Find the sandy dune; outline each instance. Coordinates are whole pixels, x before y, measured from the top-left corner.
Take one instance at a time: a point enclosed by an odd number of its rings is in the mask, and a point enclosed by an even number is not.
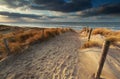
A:
[[[102,52],[102,48],[98,47],[91,47],[93,48],[82,49],[84,50],[80,49],[79,52],[79,61],[80,59],[79,64],[80,64],[79,67],[83,67],[80,69],[84,69],[82,71],[84,72],[79,74],[84,76],[81,78],[83,79],[95,79],[90,77],[93,75],[95,75],[95,73],[99,64],[100,59]],[[119,47],[115,47],[111,46],[108,52],[108,54],[106,59],[105,64],[103,68],[103,70],[101,76],[103,79],[120,79],[120,49]],[[96,41],[100,43],[100,44],[104,43],[105,37],[100,35],[93,35],[91,38],[92,41]],[[81,37],[81,41],[85,41],[83,42],[87,41],[87,37],[83,37],[82,39]],[[84,42],[80,43],[83,44],[83,43]]]
[[[62,34],[45,42],[43,42],[39,44],[34,45],[28,50],[25,53],[15,56],[9,58],[5,61],[0,64],[0,79],[94,79],[90,77],[96,72],[96,71],[98,64],[99,58],[101,53],[100,48],[93,48],[82,50],[79,49],[82,42],[80,39],[79,34],[71,32],[67,32],[69,33]],[[102,77],[106,79],[120,79],[120,55],[119,50],[116,50],[116,52],[113,56],[113,52],[109,53],[108,57],[107,58],[107,62],[105,65]]]
[[[81,79],[88,79],[87,77],[88,75],[90,79],[91,75],[95,73],[99,64],[99,62],[101,54],[101,49],[99,48],[91,48],[87,49],[80,51],[82,53],[79,53],[80,60],[80,64],[83,64],[78,66],[83,68],[80,68],[84,70],[83,71],[86,75],[86,77],[83,73],[84,78]],[[107,58],[105,62],[105,65],[104,65],[101,77],[105,79],[120,79],[120,58],[119,58],[120,56],[119,52],[120,50],[113,50],[116,52],[112,52],[110,49],[109,55],[108,53]]]
[[[79,79],[78,64],[78,55],[77,50],[80,46],[80,41],[78,37],[80,37],[75,33],[74,33],[68,32],[70,33],[66,33],[51,39],[49,41],[45,42],[35,45],[28,51],[27,52],[12,59],[8,59],[7,63],[2,64],[0,67],[0,79]]]

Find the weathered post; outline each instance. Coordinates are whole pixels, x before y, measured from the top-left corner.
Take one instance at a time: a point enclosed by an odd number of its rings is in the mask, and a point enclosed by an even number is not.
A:
[[[91,35],[93,29],[91,28],[89,32],[88,39],[88,41],[90,41]]]
[[[89,26],[87,26],[86,29],[86,34],[88,37],[89,33]]]
[[[7,52],[9,56],[10,53],[10,49],[9,46],[7,39],[3,39],[4,44]]]
[[[96,74],[95,79],[100,79],[100,75],[101,75],[104,64],[104,63],[106,59],[107,54],[110,46],[110,41],[106,40],[103,46],[102,54],[101,57],[99,65],[98,70]]]
[[[42,30],[42,37],[44,40],[44,27]]]

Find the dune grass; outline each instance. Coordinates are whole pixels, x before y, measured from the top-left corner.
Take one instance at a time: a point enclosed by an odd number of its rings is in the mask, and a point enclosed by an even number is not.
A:
[[[21,51],[25,48],[31,45],[32,44],[33,44],[44,41],[56,36],[57,35],[64,33],[64,32],[71,31],[71,29],[69,28],[27,28],[27,30],[26,30],[23,28],[20,29],[18,30],[19,29],[15,30],[14,28],[14,31],[6,34],[2,34],[1,32],[0,36],[0,40],[1,38],[0,43],[0,59],[1,59],[6,55],[7,57],[7,52],[5,46],[3,42],[3,39],[7,39],[8,40],[8,44],[11,52],[11,54],[15,54],[20,52]],[[8,29],[8,26],[6,30],[10,29],[13,27],[9,27]],[[5,32],[5,28],[4,26],[4,30]]]
[[[88,41],[84,43],[81,47],[81,49],[89,48],[94,47],[101,47],[100,43],[99,43],[96,41]]]
[[[92,35],[96,35],[99,34],[105,37],[106,37],[106,39],[111,41],[112,42],[120,42],[120,30],[114,30],[116,31],[106,28],[95,28],[94,30],[93,28]],[[90,28],[84,28],[80,31],[82,32],[86,32],[86,30],[89,31],[88,29]]]
[[[109,40],[110,41],[112,45],[114,45],[118,44],[119,41],[120,43],[120,31],[118,30],[113,30],[105,28],[95,28],[94,30],[93,28],[92,35],[98,35],[99,34],[105,37],[105,40]],[[88,42],[88,41],[84,43],[82,47],[80,48],[87,48],[94,47],[98,47],[102,45],[99,44],[99,40],[98,42],[93,40],[91,41]],[[86,28],[83,28],[82,32],[86,32]],[[87,29],[89,29],[88,27]]]
[[[102,35],[107,36],[105,35],[110,35],[112,32],[112,30],[105,28],[97,28],[93,30],[92,34],[95,35],[99,34]]]
[[[114,31],[110,29],[104,28],[97,28],[93,30],[92,34],[94,35],[99,34],[105,36],[107,40],[111,41],[111,43],[120,42],[120,31]]]

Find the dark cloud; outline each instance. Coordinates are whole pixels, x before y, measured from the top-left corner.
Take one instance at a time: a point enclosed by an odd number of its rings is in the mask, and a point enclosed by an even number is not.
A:
[[[37,19],[41,17],[42,17],[42,16],[30,14],[26,14],[16,13],[4,12],[0,12],[0,15],[7,16],[11,18],[24,18],[22,17],[29,18]]]
[[[8,6],[13,8],[27,6],[32,9],[41,10],[57,11],[66,12],[66,13],[69,12],[73,12],[82,11],[81,17],[82,16],[84,17],[93,16],[105,14],[120,14],[120,0],[71,0],[70,2],[66,2],[69,0],[65,1],[67,0],[1,0],[0,3],[0,5],[4,4]],[[4,12],[0,12],[1,15],[3,15],[15,18],[18,17],[24,17],[33,18],[37,18],[41,17],[41,16],[29,14],[14,13]],[[49,18],[57,18],[55,17],[50,17],[46,16]],[[94,7],[98,6],[97,7],[97,8]]]
[[[117,9],[119,10],[119,7],[120,5],[118,5],[116,4],[120,3],[120,0],[1,0],[0,2],[1,6],[2,4],[6,4],[8,6],[13,8],[27,6],[32,9],[43,10],[48,10],[52,11],[50,10],[65,12],[72,12],[81,11],[95,7],[97,7],[99,10],[100,11],[96,13],[103,13],[101,12],[105,13],[109,13],[118,12]],[[110,5],[117,5],[117,7],[117,8],[113,6],[108,6]],[[104,8],[99,8],[99,7],[103,7]],[[68,2],[69,1],[71,2]]]
[[[91,0],[92,6],[94,7],[105,6],[113,4],[117,4],[120,3],[120,0]]]
[[[42,15],[28,14],[15,13],[5,12],[0,12],[0,15],[7,16],[8,18],[15,19],[19,19],[26,18],[40,20],[50,20],[55,19],[58,18],[56,19],[61,18],[65,18],[67,17],[57,16],[50,16]]]
[[[83,17],[95,16],[100,15],[113,14],[118,15],[116,14],[120,14],[120,4],[116,4],[118,5],[112,5],[104,6],[97,8],[93,8],[83,11],[81,15]]]
[[[71,12],[83,10],[91,7],[91,3],[90,0],[74,0],[70,3],[67,3],[62,0],[35,0],[34,2],[39,5],[44,5],[45,7],[46,8],[40,7],[36,6],[38,7],[32,6],[32,8],[37,9],[41,9],[52,10],[66,12]]]
[[[1,0],[0,3],[2,5],[7,5],[9,7],[14,8],[26,6],[31,4],[30,3],[28,0]]]
[[[91,1],[89,0],[71,0],[71,1],[69,4],[67,1],[63,0],[1,0],[0,3],[2,6],[3,4],[6,5],[11,8],[16,8],[20,7],[27,6],[30,8],[40,10],[51,10],[58,11],[67,12],[71,12],[83,10],[91,7]],[[43,5],[45,6],[40,6]]]
[[[104,7],[101,7],[99,11],[100,13],[111,14],[119,14],[120,12],[120,4],[116,4],[118,5],[112,5]]]

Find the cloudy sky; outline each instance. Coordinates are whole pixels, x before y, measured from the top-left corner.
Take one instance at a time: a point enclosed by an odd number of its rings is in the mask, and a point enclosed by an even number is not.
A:
[[[72,22],[70,21],[79,22],[83,22],[106,21],[113,22],[111,21],[119,22],[120,20],[120,0],[0,0],[0,23],[4,22],[21,22],[19,23],[26,22],[61,22]]]

